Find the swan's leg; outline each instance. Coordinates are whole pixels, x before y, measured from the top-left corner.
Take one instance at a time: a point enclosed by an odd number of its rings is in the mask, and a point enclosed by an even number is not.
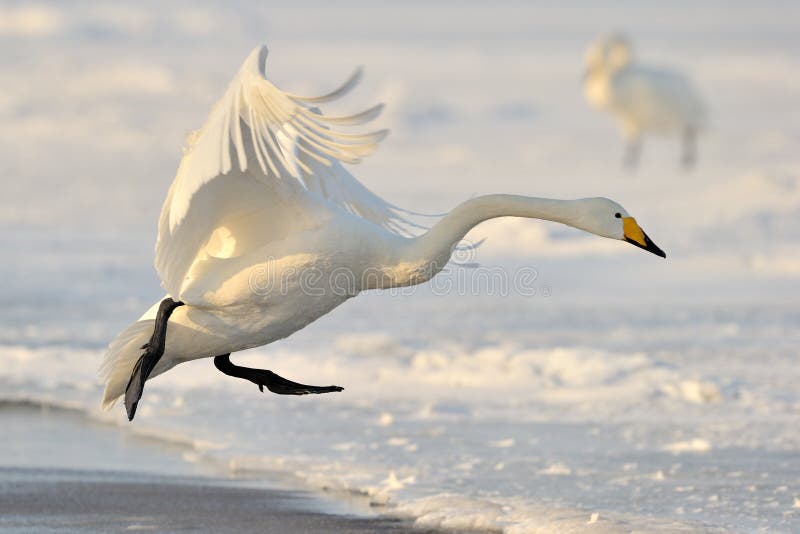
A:
[[[682,140],[682,153],[681,162],[683,167],[688,170],[692,168],[696,161],[697,151],[696,144],[696,132],[694,128],[686,128],[683,133]]]
[[[262,392],[264,387],[276,394],[289,395],[298,395],[315,394],[344,391],[342,387],[336,386],[314,386],[297,383],[286,379],[268,370],[250,368],[235,365],[230,360],[230,353],[214,357],[214,364],[218,370],[227,375],[248,380],[256,384]]]
[[[639,136],[629,139],[626,144],[623,160],[623,168],[631,171],[636,169],[640,160],[641,150],[641,140]]]
[[[155,320],[154,331],[149,342],[140,347],[146,350],[136,363],[134,367],[125,392],[125,405],[130,422],[134,417],[137,406],[143,392],[144,384],[164,352],[167,329],[167,322],[174,309],[185,303],[167,298],[160,303]]]

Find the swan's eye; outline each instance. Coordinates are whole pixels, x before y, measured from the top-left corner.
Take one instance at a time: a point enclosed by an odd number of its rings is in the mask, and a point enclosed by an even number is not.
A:
[[[618,212],[616,213],[615,214],[615,218],[621,218],[621,214]]]

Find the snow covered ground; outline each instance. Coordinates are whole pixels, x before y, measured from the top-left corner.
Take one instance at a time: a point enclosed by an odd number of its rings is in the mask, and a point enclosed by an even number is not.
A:
[[[522,532],[666,530],[800,531],[800,373],[798,369],[800,260],[800,9],[789,1],[648,4],[599,2],[558,4],[406,3],[394,7],[367,2],[273,4],[216,2],[110,4],[4,3],[0,8],[0,245],[4,251],[0,265],[0,397],[65,403],[125,426],[123,409],[100,413],[96,370],[108,340],[162,295],[151,263],[156,218],[188,132],[199,126],[248,51],[263,41],[270,46],[269,73],[280,87],[310,93],[332,87],[358,65],[367,67],[363,86],[340,107],[343,112],[382,100],[388,107],[380,124],[393,130],[381,149],[353,172],[394,204],[438,213],[477,193],[504,192],[563,198],[605,195],[622,203],[669,256],[665,261],[626,245],[535,221],[501,220],[482,225],[467,238],[489,240],[466,260],[481,263],[479,271],[451,266],[434,285],[398,294],[364,294],[286,341],[241,355],[238,361],[271,368],[293,380],[343,385],[344,393],[311,399],[270,396],[219,374],[207,360],[184,365],[148,384],[134,429],[193,444],[186,461],[220,461],[232,471],[282,472],[337,495],[364,494],[381,512],[414,516],[420,525]],[[711,120],[693,173],[679,169],[677,140],[647,139],[639,172],[621,170],[622,142],[610,119],[587,108],[580,91],[583,49],[600,32],[616,29],[628,31],[641,57],[688,71],[707,100]]]

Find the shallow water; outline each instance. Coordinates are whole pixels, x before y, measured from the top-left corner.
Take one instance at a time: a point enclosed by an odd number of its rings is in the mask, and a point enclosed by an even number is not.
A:
[[[2,402],[0,406],[0,423],[4,430],[4,438],[0,443],[0,532],[106,532],[141,530],[164,532],[207,531],[235,533],[260,532],[281,534],[285,532],[329,533],[403,533],[411,530],[406,521],[354,514],[351,507],[267,480],[263,473],[258,478],[234,475],[212,462],[185,462],[181,457],[191,446],[136,435],[122,428],[93,420],[77,411],[25,402]]]

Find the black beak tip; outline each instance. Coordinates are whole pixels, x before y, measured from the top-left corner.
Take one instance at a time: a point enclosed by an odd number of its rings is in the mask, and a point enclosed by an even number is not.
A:
[[[666,253],[650,240],[650,239],[645,233],[645,239],[646,245],[645,250],[646,250],[654,254],[663,258],[666,258]]]
[[[652,253],[662,258],[666,258],[666,253],[651,241],[649,237],[645,234],[644,238],[645,240],[645,246],[643,246],[639,243],[631,239],[626,237],[625,240],[630,243],[637,247]]]

